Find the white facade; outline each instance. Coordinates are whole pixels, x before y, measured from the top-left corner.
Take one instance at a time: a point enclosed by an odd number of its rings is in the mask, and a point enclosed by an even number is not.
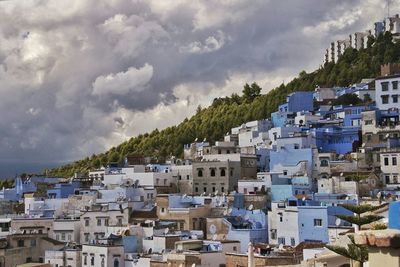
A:
[[[53,266],[57,266],[59,267],[63,266],[74,267],[81,267],[81,251],[77,249],[66,249],[64,250],[46,250],[45,253],[45,263],[49,263]]]
[[[400,184],[400,152],[393,151],[393,152],[388,151],[380,154],[380,159],[382,175],[383,180],[386,185],[386,187],[392,187],[397,188]]]
[[[381,110],[387,110],[393,108],[399,108],[400,106],[399,98],[400,98],[400,75],[394,75],[392,76],[382,77],[375,80],[376,100],[376,107]]]
[[[116,246],[108,245],[82,245],[82,257],[81,261],[82,263],[82,267],[90,266],[107,267],[124,267],[124,250],[122,245],[114,245]]]
[[[48,236],[56,240],[63,242],[69,242],[80,243],[80,236],[81,222],[78,218],[77,220],[54,220],[53,225],[53,232]]]

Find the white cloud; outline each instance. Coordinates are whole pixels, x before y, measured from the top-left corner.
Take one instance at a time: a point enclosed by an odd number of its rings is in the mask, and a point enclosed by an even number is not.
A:
[[[101,76],[97,77],[93,84],[93,94],[96,95],[112,94],[123,95],[134,91],[138,92],[144,90],[146,85],[148,84],[151,79],[153,75],[153,68],[150,64],[146,64],[141,68],[137,69],[132,67],[125,72],[121,72],[114,74],[109,74],[105,76]]]

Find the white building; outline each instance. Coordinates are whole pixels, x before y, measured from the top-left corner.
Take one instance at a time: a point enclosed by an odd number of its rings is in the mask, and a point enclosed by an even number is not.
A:
[[[127,226],[129,217],[129,211],[127,203],[117,204],[119,203],[109,203],[99,204],[93,205],[87,208],[87,211],[84,211],[80,218],[81,224],[80,239],[82,244],[86,244],[96,242],[100,239],[105,237],[105,235],[109,226]]]
[[[72,267],[81,267],[81,249],[77,247],[68,247],[62,250],[46,250],[45,253],[45,262],[57,267],[65,266]]]
[[[399,87],[400,75],[392,75],[390,76],[380,77],[375,80],[376,100],[376,107],[381,110],[387,110],[391,108],[399,108],[400,104],[399,103],[400,88]]]
[[[124,249],[122,245],[102,244],[98,244],[94,245],[82,245],[82,257],[81,261],[82,263],[82,267],[90,266],[107,267],[124,267]]]
[[[400,151],[393,149],[391,152],[391,149],[387,149],[387,150],[381,153],[380,156],[381,170],[382,174],[381,174],[384,182],[388,188],[397,188],[400,184],[399,178],[400,172]]]

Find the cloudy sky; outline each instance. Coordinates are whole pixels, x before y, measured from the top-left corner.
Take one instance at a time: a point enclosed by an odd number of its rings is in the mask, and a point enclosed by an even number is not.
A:
[[[199,104],[204,107],[210,104],[213,98],[241,91],[243,83],[257,81],[267,91],[283,81],[288,81],[302,70],[312,71],[321,64],[325,49],[331,41],[372,27],[373,22],[386,16],[385,1],[361,0],[284,0],[276,1],[220,0],[188,1],[176,0],[61,0],[47,1],[9,0],[0,2],[0,146],[0,176],[6,172],[7,165],[48,164],[70,161],[105,150],[137,134],[175,124],[192,115]],[[392,3],[392,13],[400,10]],[[19,171],[18,167],[13,167],[13,171]]]

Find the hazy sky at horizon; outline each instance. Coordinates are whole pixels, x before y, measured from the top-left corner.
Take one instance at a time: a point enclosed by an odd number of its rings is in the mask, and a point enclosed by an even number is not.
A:
[[[135,135],[178,123],[195,112],[197,105],[208,106],[214,98],[240,92],[244,83],[256,81],[267,91],[283,81],[289,81],[303,69],[310,71],[321,65],[325,49],[331,41],[346,37],[349,33],[371,29],[374,21],[381,20],[386,14],[386,1],[370,0],[320,0],[272,1],[210,0],[206,1],[158,0],[55,0],[19,1],[0,1],[0,164],[0,178],[6,171],[7,163],[38,164],[72,161],[107,149],[122,142]],[[394,2],[391,7],[392,14],[400,11]]]

